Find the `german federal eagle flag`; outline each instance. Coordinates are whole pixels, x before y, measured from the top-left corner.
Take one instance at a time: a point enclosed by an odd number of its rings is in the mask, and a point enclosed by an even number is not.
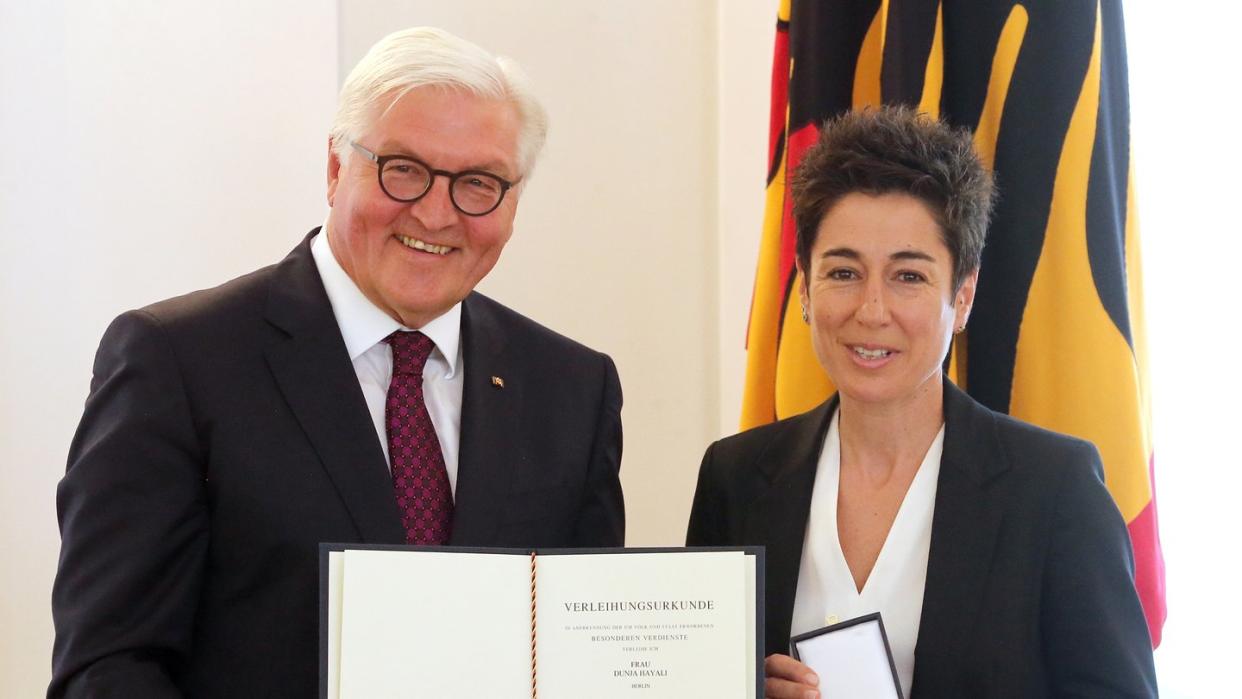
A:
[[[1165,615],[1164,572],[1157,527],[1140,261],[1133,193],[1126,55],[1121,6],[1118,0],[1052,0],[945,3],[934,0],[782,0],[778,17],[773,70],[769,168],[764,223],[747,339],[747,369],[741,427],[746,428],[807,411],[835,390],[813,357],[808,328],[797,312],[794,226],[785,182],[827,118],[846,110],[884,103],[904,103],[973,131],[978,152],[994,173],[1000,195],[984,252],[978,291],[968,330],[954,340],[948,376],[989,408],[1093,442],[1102,454],[1107,486],[1129,526],[1137,563],[1137,585],[1154,643],[1158,644]]]

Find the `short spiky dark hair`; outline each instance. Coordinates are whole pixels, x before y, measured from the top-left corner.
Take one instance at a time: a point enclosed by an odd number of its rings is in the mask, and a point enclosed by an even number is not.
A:
[[[926,202],[939,224],[943,241],[953,257],[953,288],[956,292],[963,280],[979,266],[994,195],[992,179],[973,148],[970,131],[954,128],[906,106],[886,106],[845,113],[825,123],[816,143],[806,152],[792,179],[793,212],[796,225],[796,256],[804,271],[809,271],[809,259],[822,219],[841,198],[855,191],[870,194],[904,193]]]

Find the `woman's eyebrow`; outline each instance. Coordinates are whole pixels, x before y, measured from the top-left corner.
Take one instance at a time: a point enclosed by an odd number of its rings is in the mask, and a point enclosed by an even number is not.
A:
[[[889,260],[921,260],[931,262],[937,261],[933,256],[925,252],[918,250],[903,250],[890,254]],[[823,252],[820,256],[821,259],[832,257],[841,257],[851,259],[861,259],[860,253],[852,248],[843,247],[829,249]]]
[[[935,258],[930,254],[917,250],[903,250],[890,255],[890,260],[922,260],[930,262],[936,262]]]
[[[820,256],[821,259],[831,257],[843,257],[851,259],[860,259],[861,255],[854,249],[846,247],[830,248],[823,252]]]

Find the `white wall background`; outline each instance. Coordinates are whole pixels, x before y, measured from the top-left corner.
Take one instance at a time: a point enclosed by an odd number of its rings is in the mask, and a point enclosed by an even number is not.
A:
[[[45,690],[50,671],[51,627],[49,593],[59,547],[53,497],[88,386],[94,350],[106,325],[118,313],[170,295],[212,285],[279,258],[324,217],[325,137],[337,90],[336,4],[327,0],[185,1],[0,0],[0,323],[0,685],[0,697],[36,697]]]
[[[0,696],[38,696],[47,683],[51,638],[48,596],[58,548],[53,497],[89,380],[91,358],[104,325],[121,310],[221,281],[279,258],[323,218],[325,136],[341,74],[383,33],[411,24],[438,24],[524,63],[553,116],[549,146],[522,204],[515,237],[483,289],[533,317],[615,356],[626,391],[624,475],[632,545],[675,544],[681,539],[699,457],[708,441],[735,429],[744,363],[743,338],[758,240],[766,162],[768,94],[776,0],[554,0],[539,3],[321,0],[170,0],[0,0],[0,284]],[[1229,122],[1238,105],[1225,77],[1236,23],[1145,2],[1128,10],[1134,119],[1155,389],[1160,513],[1169,571],[1170,620],[1157,658],[1165,697],[1208,696],[1233,685],[1230,632],[1239,618],[1231,546],[1236,524],[1239,458],[1225,439],[1237,417],[1235,262],[1242,254],[1232,172],[1242,159]]]
[[[1237,172],[1242,155],[1236,124],[1242,105],[1234,76],[1239,68],[1237,27],[1242,14],[1233,4],[1134,2],[1126,5],[1131,85],[1133,143],[1152,364],[1158,510],[1167,568],[1169,614],[1162,646],[1155,653],[1163,697],[1174,699],[1237,694],[1238,626],[1242,619],[1237,542],[1242,525],[1238,504],[1242,491],[1242,461],[1237,438],[1242,381],[1238,356],[1242,293],[1242,223],[1238,213],[1239,183]]]

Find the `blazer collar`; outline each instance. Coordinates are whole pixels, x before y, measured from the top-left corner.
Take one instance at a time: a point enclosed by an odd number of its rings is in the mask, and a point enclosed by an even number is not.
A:
[[[530,461],[521,437],[524,388],[520,359],[507,330],[508,326],[495,303],[473,291],[462,303],[463,392],[457,489],[451,543],[455,545],[485,545],[496,540],[500,522],[496,512],[501,511],[510,490],[517,465]]]
[[[989,487],[1011,467],[998,436],[996,416],[946,380],[944,385],[945,441],[937,490],[918,639],[916,645],[913,690],[917,691],[919,674],[927,675],[931,666],[965,656],[967,644],[978,624],[985,623],[979,616],[1004,512],[997,498],[989,494]]]
[[[945,378],[944,383],[944,411],[946,430],[941,480],[943,480],[944,463],[948,463],[962,476],[981,486],[1008,470],[1009,462],[999,440],[995,415]]]
[[[744,525],[745,542],[766,545],[767,624],[765,633],[767,652],[787,653],[794,602],[817,465],[829,419],[838,404],[835,395],[815,409],[789,419],[777,428],[779,432],[773,435],[766,450],[759,458],[759,470],[768,486],[753,502]]]
[[[280,331],[264,354],[279,388],[351,516],[363,543],[397,543],[405,540],[386,462],[344,342],[310,251],[310,241],[320,229],[315,229],[273,270],[265,314],[268,322]]]

